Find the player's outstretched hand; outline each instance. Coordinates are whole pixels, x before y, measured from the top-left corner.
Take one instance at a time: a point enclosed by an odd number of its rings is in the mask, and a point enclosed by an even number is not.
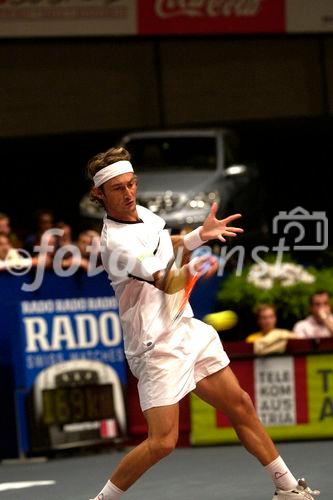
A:
[[[241,214],[235,214],[225,218],[226,219],[218,220],[216,217],[218,206],[216,202],[214,202],[211,207],[210,213],[205,220],[202,227],[200,232],[200,236],[202,240],[207,241],[215,239],[218,239],[223,242],[226,242],[225,236],[228,237],[236,237],[238,233],[243,233],[243,229],[237,227],[229,226],[232,222],[241,217]]]

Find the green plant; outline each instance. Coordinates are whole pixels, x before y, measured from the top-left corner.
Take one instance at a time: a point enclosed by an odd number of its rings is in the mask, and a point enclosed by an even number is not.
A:
[[[267,278],[268,274],[263,274],[261,280],[249,279],[253,274],[254,266],[249,266],[243,270],[242,275],[238,276],[231,274],[221,283],[221,287],[218,293],[218,300],[220,309],[232,309],[243,319],[245,326],[249,326],[253,327],[253,310],[256,305],[260,303],[267,303],[276,305],[280,322],[278,326],[292,328],[296,321],[307,316],[309,312],[309,299],[312,294],[319,290],[327,290],[333,298],[333,267],[318,270],[314,268],[309,268],[305,271],[302,267],[295,264],[289,265],[289,269],[298,267],[301,274],[305,272],[305,279],[308,275],[307,282],[299,281],[295,275],[290,280],[290,276],[283,276],[283,266],[287,265],[282,263],[281,272],[275,270],[274,277]],[[313,277],[312,283],[308,276]],[[266,287],[260,286],[262,283]]]

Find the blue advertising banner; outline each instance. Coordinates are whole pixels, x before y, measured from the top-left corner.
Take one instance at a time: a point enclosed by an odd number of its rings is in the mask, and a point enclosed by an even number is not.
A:
[[[22,453],[52,448],[63,448],[77,445],[94,443],[118,436],[126,432],[126,417],[124,391],[126,380],[126,367],[123,348],[123,342],[116,298],[105,273],[90,278],[81,271],[70,277],[58,277],[52,272],[47,272],[39,289],[33,292],[22,292],[21,278],[4,273],[0,273],[0,292],[1,296],[0,317],[0,365],[5,372],[14,367],[15,400],[17,424],[19,428],[19,448]]]
[[[119,376],[121,382],[125,384],[125,368],[121,329],[116,298],[112,297],[80,297],[68,299],[59,298],[55,299],[23,301],[19,303],[20,341],[20,348],[14,350],[16,379],[19,386],[30,387],[41,370],[58,363],[83,359],[96,361],[112,365]]]
[[[32,291],[24,291],[23,284],[34,282],[35,276],[34,270],[23,276],[14,276],[7,272],[0,272],[0,427],[1,457],[17,456],[17,436],[19,452],[24,453],[83,444],[95,443],[123,433],[126,429],[126,419],[124,389],[126,385],[126,365],[116,299],[105,272],[89,278],[84,270],[78,270],[73,276],[59,277],[52,271],[46,271],[39,287]],[[192,295],[191,301],[196,317],[201,318],[214,309],[214,302],[221,278],[213,277],[208,281],[199,281]]]

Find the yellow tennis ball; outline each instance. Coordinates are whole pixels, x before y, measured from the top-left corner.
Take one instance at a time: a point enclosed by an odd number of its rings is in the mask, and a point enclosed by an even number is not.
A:
[[[218,331],[224,330],[228,330],[232,328],[237,324],[238,320],[237,314],[229,309],[225,311],[217,312],[206,315],[203,319],[204,321],[212,326]]]

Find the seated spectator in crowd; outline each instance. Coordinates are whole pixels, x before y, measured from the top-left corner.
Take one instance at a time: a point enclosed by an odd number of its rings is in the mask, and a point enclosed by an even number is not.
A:
[[[333,336],[333,316],[331,308],[329,292],[323,290],[315,293],[310,297],[310,315],[306,318],[296,323],[293,329],[297,339],[326,338]]]
[[[34,246],[41,244],[41,239],[45,231],[46,231],[54,227],[54,216],[52,212],[48,210],[39,210],[36,215],[36,228],[35,232],[27,236],[24,247],[32,256],[34,253]]]
[[[11,229],[10,220],[9,216],[4,213],[0,212],[0,233],[5,234],[9,237],[10,242],[13,247],[18,248],[20,245],[19,239],[18,239],[17,235],[13,233]]]
[[[77,245],[81,253],[82,262],[81,266],[88,269],[91,256],[95,255],[96,259],[96,265],[100,263],[100,235],[96,231],[92,230],[87,230],[80,233],[77,241]]]
[[[58,237],[58,246],[61,247],[65,245],[69,245],[73,244],[72,235],[72,230],[71,226],[63,221],[61,221],[57,223],[56,227],[62,230],[63,230],[63,235]]]
[[[88,270],[91,263],[91,256],[95,255],[96,259],[96,266],[100,264],[100,236],[96,231],[92,230],[83,230],[79,235],[76,244],[79,250],[80,254],[80,259],[79,264],[82,269]],[[76,263],[76,258],[72,255],[69,257],[65,257],[62,263],[63,268],[67,268]]]
[[[250,343],[254,343],[254,353],[261,355],[277,352],[284,352],[289,338],[294,338],[294,334],[288,330],[276,328],[277,322],[277,315],[275,306],[268,304],[260,304],[256,307],[255,311],[257,322],[260,329],[259,331],[250,335],[246,338],[246,342]]]
[[[0,231],[0,271],[4,270],[8,270],[11,268],[18,268],[27,267],[34,264],[33,259],[25,257],[25,256],[20,254],[17,250],[12,247],[10,240],[8,235]]]
[[[56,226],[57,228],[62,230],[63,231],[63,235],[62,236],[58,236],[56,237],[57,241],[57,249],[64,247],[67,245],[73,245],[74,243],[72,237],[72,230],[71,226],[66,223],[62,221],[60,221]],[[70,254],[66,255],[65,253],[64,258],[69,257],[70,257]]]
[[[56,228],[61,229],[63,232],[62,236],[56,236],[56,250],[62,249],[65,253],[62,254],[61,265],[63,269],[70,267],[72,260],[72,252],[69,250],[66,252],[66,245],[70,246],[74,245],[72,237],[72,230],[71,226],[62,221],[57,223]]]

